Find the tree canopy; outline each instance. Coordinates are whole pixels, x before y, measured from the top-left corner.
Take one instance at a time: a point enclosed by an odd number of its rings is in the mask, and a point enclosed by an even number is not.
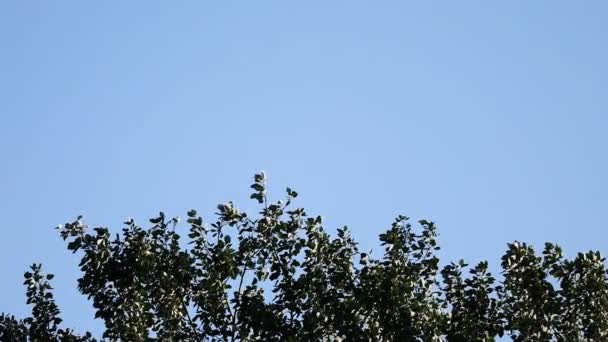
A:
[[[559,246],[547,242],[541,253],[522,241],[509,243],[501,261],[502,272],[498,278],[492,274],[486,260],[471,266],[462,260],[441,266],[437,255],[437,231],[434,222],[422,220],[413,226],[408,217],[399,216],[379,238],[383,251],[379,257],[362,252],[346,227],[340,228],[332,235],[324,228],[321,216],[311,216],[304,209],[291,205],[298,193],[288,188],[282,201],[270,202],[267,196],[265,174],[254,175],[252,198],[259,203],[260,211],[254,218],[241,211],[231,202],[218,205],[215,222],[205,222],[195,209],[187,212],[188,238],[183,240],[175,230],[180,220],[159,213],[145,229],[132,219],[125,221],[122,233],[114,234],[106,227],[87,228],[81,217],[58,228],[58,233],[67,243],[67,249],[80,256],[78,290],[92,302],[96,318],[104,321],[103,335],[95,338],[88,332],[79,334],[62,326],[59,309],[51,291],[52,274],[44,275],[40,264],[34,264],[25,275],[27,302],[32,308],[31,317],[20,319],[8,314],[0,314],[0,341],[385,341],[492,341],[499,336],[508,336],[515,341],[608,341],[608,277],[604,258],[596,251],[580,253],[572,259],[565,258]]]

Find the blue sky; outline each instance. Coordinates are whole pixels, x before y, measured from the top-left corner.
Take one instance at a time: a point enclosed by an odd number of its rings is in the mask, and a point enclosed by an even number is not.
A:
[[[141,222],[161,211],[183,217],[188,209],[195,208],[210,220],[216,204],[231,199],[241,208],[253,212],[258,208],[248,197],[253,172],[266,170],[276,199],[288,185],[300,193],[299,204],[324,217],[328,227],[349,226],[364,248],[376,248],[377,237],[398,214],[437,221],[444,262],[461,258],[474,262],[487,258],[495,270],[507,242],[521,239],[541,247],[546,240],[561,244],[569,255],[589,248],[607,252],[606,214],[608,210],[608,43],[607,6],[605,1],[511,1],[500,4],[481,1],[438,2],[372,1],[199,1],[165,2],[139,1],[67,2],[4,1],[0,5],[0,209],[2,216],[0,310],[26,315],[22,274],[30,263],[42,261],[46,270],[56,274],[54,284],[67,326],[99,331],[88,302],[75,290],[78,260],[68,252],[53,227],[82,214],[90,225],[105,225],[117,230],[123,220],[131,215]]]

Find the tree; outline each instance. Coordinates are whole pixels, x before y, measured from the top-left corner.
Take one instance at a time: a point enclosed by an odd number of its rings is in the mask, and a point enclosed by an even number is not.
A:
[[[103,320],[106,327],[101,340],[118,341],[492,341],[498,336],[508,335],[515,341],[608,341],[608,277],[604,258],[597,252],[580,253],[574,260],[565,260],[560,247],[548,243],[540,257],[527,243],[510,243],[502,259],[502,280],[498,280],[490,273],[488,263],[483,261],[470,268],[463,260],[439,268],[436,225],[423,219],[415,229],[406,216],[399,216],[380,238],[383,254],[379,259],[361,251],[346,227],[338,229],[334,238],[325,230],[321,217],[308,215],[304,209],[291,207],[298,193],[288,188],[285,200],[268,203],[265,175],[255,174],[251,197],[261,205],[259,215],[252,219],[230,202],[218,205],[215,221],[207,225],[194,209],[188,212],[189,235],[185,245],[176,231],[179,218],[167,218],[163,212],[149,221],[151,226],[145,230],[130,218],[121,233],[112,237],[108,228],[100,227],[89,230],[80,217],[58,228],[59,234],[67,243],[67,248],[81,257],[78,290],[92,301],[96,318]],[[41,266],[35,264],[25,274],[28,303],[32,305],[32,316],[21,320],[6,314],[0,315],[0,341],[96,341],[89,332],[79,335],[68,329],[61,329],[60,311],[54,301],[49,282],[54,276],[42,274]]]

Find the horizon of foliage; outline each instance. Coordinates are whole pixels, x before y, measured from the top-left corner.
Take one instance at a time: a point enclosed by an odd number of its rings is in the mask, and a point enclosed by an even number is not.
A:
[[[60,311],[54,300],[50,283],[54,275],[42,273],[41,264],[34,264],[25,275],[27,303],[33,307],[31,317],[21,319],[5,313],[0,314],[0,341],[432,341],[493,341],[499,336],[508,336],[514,341],[608,341],[608,275],[603,257],[596,251],[580,253],[573,259],[565,259],[560,247],[548,242],[540,254],[524,242],[509,243],[501,261],[502,275],[500,281],[492,275],[486,261],[470,266],[462,260],[439,267],[436,226],[422,219],[414,229],[406,216],[398,216],[387,231],[378,236],[384,253],[379,259],[361,251],[347,228],[339,228],[333,237],[326,231],[320,216],[309,216],[303,208],[292,208],[292,201],[299,195],[288,187],[285,199],[270,204],[267,196],[265,174],[254,175],[252,198],[260,204],[259,216],[252,218],[229,202],[217,206],[216,221],[206,224],[195,210],[188,211],[188,248],[183,248],[175,228],[180,220],[161,213],[150,221],[151,227],[143,228],[129,218],[120,234],[112,236],[108,228],[98,227],[89,230],[80,218],[57,228],[68,249],[81,257],[78,290],[92,302],[96,317],[105,323],[104,335],[97,339],[88,332],[81,334],[61,327]]]

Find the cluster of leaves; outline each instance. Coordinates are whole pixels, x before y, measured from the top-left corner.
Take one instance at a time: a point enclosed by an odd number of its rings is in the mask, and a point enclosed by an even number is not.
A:
[[[91,342],[96,341],[88,331],[84,336],[79,336],[69,329],[60,329],[59,325],[63,320],[59,317],[60,311],[54,300],[49,281],[53,278],[53,274],[43,275],[40,264],[34,264],[29,268],[32,269],[24,274],[26,287],[27,303],[33,306],[31,317],[20,320],[11,315],[4,314],[0,314],[0,341],[44,341],[81,342]]]
[[[608,341],[608,277],[604,259],[596,252],[589,252],[567,261],[558,246],[547,244],[539,257],[529,245],[517,242],[511,243],[502,259],[503,280],[499,281],[491,274],[485,261],[469,268],[464,260],[439,268],[436,226],[432,222],[421,220],[416,230],[405,216],[398,216],[389,230],[379,236],[384,253],[379,259],[361,251],[346,227],[338,229],[335,238],[325,231],[321,217],[308,215],[303,208],[291,208],[292,201],[299,194],[288,188],[286,199],[269,204],[266,193],[266,180],[263,173],[255,175],[252,198],[260,203],[261,211],[255,220],[229,202],[219,205],[215,222],[205,223],[195,210],[188,211],[188,245],[181,245],[176,228],[179,218],[168,218],[162,213],[150,220],[151,228],[143,229],[130,218],[121,233],[112,238],[108,228],[99,227],[89,231],[80,218],[59,228],[60,236],[68,242],[68,250],[82,254],[78,290],[92,301],[96,314],[105,324],[102,340],[115,341],[491,341],[506,334],[516,341]],[[95,341],[88,332],[81,337],[68,330],[58,329],[61,322],[48,282],[53,276],[43,276],[38,264],[26,276],[28,303],[33,305],[32,317],[20,320],[8,315],[0,315],[0,341]]]

